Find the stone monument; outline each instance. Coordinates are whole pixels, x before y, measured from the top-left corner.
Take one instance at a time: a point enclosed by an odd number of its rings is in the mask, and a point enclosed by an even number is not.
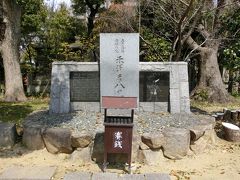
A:
[[[132,97],[139,97],[139,34],[135,33],[101,33],[100,36],[100,89],[101,97],[104,96]]]
[[[187,62],[139,62],[139,37],[137,33],[129,34],[118,33],[114,34],[109,33],[100,35],[100,47],[101,53],[100,68],[98,62],[53,62],[52,69],[51,90],[50,113],[67,113],[79,110],[100,112],[101,108],[101,96],[120,96],[137,97],[138,101],[138,111],[156,112],[185,113],[190,113],[190,108],[189,87]]]

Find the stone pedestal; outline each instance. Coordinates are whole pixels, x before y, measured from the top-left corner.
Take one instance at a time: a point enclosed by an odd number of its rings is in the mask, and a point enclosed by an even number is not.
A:
[[[8,148],[6,149],[13,147],[15,143],[17,138],[16,125],[12,123],[4,123],[0,122],[0,149],[3,148]]]

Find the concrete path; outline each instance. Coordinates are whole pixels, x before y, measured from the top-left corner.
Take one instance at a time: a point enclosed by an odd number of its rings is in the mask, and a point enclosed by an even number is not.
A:
[[[170,180],[170,176],[167,174],[161,173],[143,174],[129,174],[119,175],[115,173],[92,173],[94,174],[89,173],[73,172],[75,173],[70,173],[65,175],[64,180]]]
[[[5,170],[0,176],[0,180],[51,180],[56,170],[56,167],[51,167],[47,166],[43,167],[38,166],[30,167],[13,166]]]
[[[170,176],[167,174],[160,173],[144,174],[124,174],[120,175],[116,173],[90,173],[76,172],[72,172],[74,173],[69,173],[64,176],[64,180],[170,180]],[[51,180],[54,175],[56,171],[56,167],[51,167],[47,166],[43,167],[37,166],[32,167],[30,166],[28,167],[14,166],[7,169],[1,174],[0,175],[0,180]]]

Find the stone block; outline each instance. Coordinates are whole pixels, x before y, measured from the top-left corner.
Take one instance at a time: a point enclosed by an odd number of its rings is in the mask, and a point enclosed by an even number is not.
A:
[[[69,113],[70,111],[70,90],[69,83],[70,85],[69,72],[67,76],[66,74],[63,82],[61,82],[60,97],[60,113]]]
[[[140,102],[139,105],[139,111],[148,112],[167,112],[168,110],[168,102]]]
[[[71,102],[70,105],[71,107],[71,111],[80,111],[78,110],[83,111],[98,112],[100,112],[100,102]]]
[[[170,71],[170,67],[169,64],[160,62],[150,62],[152,63],[146,62],[140,62],[139,65],[140,71],[150,71],[157,72],[162,71],[167,72],[165,71]]]
[[[61,86],[60,76],[58,68],[58,66],[53,65],[52,68],[51,86],[50,100],[50,104],[49,111],[51,113],[60,113],[60,84]]]
[[[179,88],[170,88],[169,92],[170,90],[170,98],[173,98],[169,100],[174,101],[178,100],[179,102],[180,98],[180,93]]]
[[[115,173],[94,173],[92,176],[92,180],[113,180],[118,178],[118,175]]]
[[[69,77],[69,73],[66,66],[63,65],[59,66],[61,65],[57,66],[53,66],[52,70],[51,87],[51,91],[50,98],[51,96],[50,106],[50,110],[49,108],[50,113],[69,113],[70,111],[70,92],[69,81],[70,81]]]
[[[154,104],[151,102],[140,102],[139,105],[139,111],[148,112],[154,112]]]
[[[124,175],[120,175],[118,179],[121,180],[145,180],[144,174],[122,174]]]
[[[17,138],[16,125],[12,123],[6,123],[0,122],[0,150],[1,148],[6,149],[11,148],[13,147],[15,143]]]
[[[55,154],[58,153],[72,153],[73,149],[71,145],[71,132],[69,129],[57,128],[49,128],[44,130],[43,129],[42,135],[44,142],[48,151]]]
[[[5,180],[51,180],[56,170],[56,167],[44,166],[33,166],[24,167],[18,166],[14,166],[7,169],[0,175],[0,179]]]
[[[180,102],[177,98],[176,100],[172,99],[170,101],[170,113],[177,114],[175,113],[180,113],[181,111],[180,106]]]
[[[190,131],[186,129],[169,127],[171,128],[165,128],[163,132],[163,133],[165,140],[165,145],[164,143],[163,148],[164,156],[165,156],[171,159],[181,159],[185,156],[186,156],[189,150],[190,142]]]
[[[91,63],[87,62],[54,62],[52,66],[51,91],[51,96],[49,112],[52,113],[67,113],[75,109],[70,109],[70,82],[69,75],[71,71],[98,71],[98,64],[94,62]],[[99,110],[100,109],[96,110],[99,111]]]
[[[132,158],[132,163],[135,162],[139,161],[138,160],[138,156],[137,156],[139,148],[141,141],[140,135],[137,133],[136,129],[133,130],[132,145],[132,153],[131,158],[132,156],[131,160]]]
[[[138,161],[139,163],[143,163],[147,165],[157,165],[161,163],[164,159],[164,158],[163,154],[161,150],[156,151],[148,150],[139,150],[138,155]]]
[[[154,112],[158,113],[159,112],[168,112],[168,102],[154,102]]]
[[[43,149],[45,147],[42,137],[41,133],[42,129],[42,127],[40,126],[24,126],[23,140],[22,138],[23,143],[28,149],[32,150],[36,150]]]
[[[180,94],[179,89],[170,89],[170,112],[173,113],[180,113]]]
[[[178,68],[179,66],[179,81],[184,82],[188,82],[188,72],[187,63],[183,65],[179,65]]]
[[[205,135],[206,135],[208,134],[204,132],[208,132],[208,130],[214,130],[214,126],[210,121],[209,123],[197,125],[189,128],[190,129],[191,141],[192,142],[196,141],[197,140],[201,137]]]
[[[164,173],[148,173],[150,174],[145,174],[145,179],[148,180],[170,180],[171,179],[169,175]]]
[[[189,99],[189,83],[187,82],[180,82],[180,88],[179,86],[180,90],[180,97],[183,98],[184,97]]]
[[[98,134],[97,132],[94,138],[94,140],[92,152],[92,158],[94,161],[102,163],[103,162],[104,150],[104,134],[103,132],[99,132]]]
[[[160,149],[161,147],[164,143],[164,137],[162,133],[160,132],[154,132],[152,133],[144,133],[141,137],[142,142],[146,144],[149,148],[154,149]]]
[[[73,147],[78,148],[84,148],[86,147],[92,142],[93,138],[92,134],[85,132],[80,133],[78,132],[73,132],[71,138],[71,142]]]
[[[170,89],[175,88],[177,88],[178,90],[179,86],[179,70],[178,66],[174,65],[171,67],[170,76]]]
[[[90,163],[92,162],[91,155],[91,148],[89,147],[85,147],[87,148],[79,148],[74,151],[70,156],[70,160],[73,162],[77,162],[83,164]]]
[[[191,143],[190,148],[194,153],[195,154],[199,154],[204,152],[207,147],[209,143],[207,139],[202,137],[196,141],[192,144]]]
[[[214,129],[205,129],[203,133],[200,137],[201,138],[196,139],[196,137],[194,141],[192,140],[191,141],[190,149],[196,154],[198,154],[202,153],[207,149],[216,143],[216,133]],[[192,135],[191,135],[191,139],[193,139],[193,137],[195,137],[194,135],[192,138]]]
[[[191,112],[190,109],[190,101],[189,97],[181,97],[180,100],[180,112],[183,113],[190,113]]]
[[[87,173],[86,171],[86,173],[80,172],[72,172],[74,173],[69,173],[64,176],[64,180],[91,180],[92,173],[91,175],[91,173]]]
[[[172,82],[170,78],[170,84],[169,85],[170,89],[178,89],[179,91],[179,86],[180,86],[179,82],[176,80],[175,80]],[[171,77],[171,76],[170,75],[170,77]]]

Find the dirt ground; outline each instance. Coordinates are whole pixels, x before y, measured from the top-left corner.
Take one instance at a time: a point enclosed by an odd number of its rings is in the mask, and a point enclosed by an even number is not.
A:
[[[192,154],[188,156],[181,160],[171,160],[164,158],[159,160],[159,164],[153,166],[138,164],[133,164],[133,173],[150,173],[154,172],[170,174],[172,179],[192,179],[201,180],[205,179],[220,180],[229,180],[227,179],[236,180],[240,180],[240,143],[233,143],[217,138],[216,144],[202,154],[196,155]],[[102,172],[98,165],[94,163],[88,164],[84,164],[80,161],[75,162],[69,159],[70,155],[64,154],[58,154],[56,155],[48,153],[46,149],[35,151],[29,151],[19,144],[12,150],[5,151],[0,153],[0,174],[7,168],[15,165],[28,166],[53,166],[57,167],[57,170],[54,179],[62,179],[66,173],[75,171],[80,172]],[[125,173],[123,165],[117,164],[118,165],[113,165],[108,168],[106,172]]]

